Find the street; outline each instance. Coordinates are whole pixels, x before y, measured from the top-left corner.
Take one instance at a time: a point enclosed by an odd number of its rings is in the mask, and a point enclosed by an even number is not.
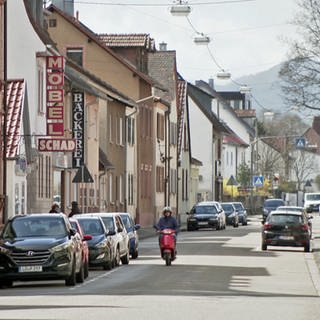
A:
[[[122,266],[107,272],[99,269],[91,270],[89,277],[84,283],[71,288],[65,286],[63,281],[31,282],[15,282],[13,288],[0,290],[0,319],[170,319],[222,319],[226,320],[241,319],[278,319],[287,320],[320,319],[320,283],[319,272],[314,259],[314,253],[304,253],[302,248],[271,247],[263,253],[260,248],[260,232],[261,224],[258,218],[251,218],[248,225],[235,228],[229,226],[224,230],[217,231],[207,230],[180,233],[178,239],[178,257],[171,267],[167,267],[159,254],[157,237],[140,240],[140,254],[138,260],[131,260],[129,266]],[[319,235],[320,227],[320,217],[313,218],[315,236]]]

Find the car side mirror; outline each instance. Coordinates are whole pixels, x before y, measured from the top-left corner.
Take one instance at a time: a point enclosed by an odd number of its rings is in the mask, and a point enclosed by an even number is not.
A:
[[[122,232],[123,230],[123,228],[121,227],[119,227],[117,228],[118,232]]]
[[[136,224],[135,226],[134,224],[134,229],[137,230],[138,230],[142,227],[141,226],[140,224]]]
[[[69,232],[70,236],[74,236],[78,233],[77,232],[75,229],[71,228]]]
[[[106,235],[111,236],[115,235],[116,233],[113,229],[112,231],[108,231],[106,234]]]
[[[93,240],[92,239],[92,235],[84,235],[82,240],[85,241]]]

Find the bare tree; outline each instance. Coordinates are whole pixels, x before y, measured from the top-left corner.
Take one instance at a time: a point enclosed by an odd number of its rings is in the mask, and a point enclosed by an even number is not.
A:
[[[297,183],[297,188],[298,190],[302,190],[301,188],[303,183],[307,180],[310,175],[314,173],[315,169],[314,160],[315,162],[314,155],[315,154],[313,154],[302,149],[298,150],[293,154],[291,156],[293,159],[291,164],[292,166],[291,167]]]
[[[301,10],[295,18],[293,22],[298,28],[301,38],[292,41],[290,47],[289,60],[285,63],[280,71],[280,76],[283,81],[282,89],[285,96],[285,102],[290,107],[294,106],[300,110],[310,109],[313,110],[320,110],[320,2],[317,0],[300,0],[298,4]]]

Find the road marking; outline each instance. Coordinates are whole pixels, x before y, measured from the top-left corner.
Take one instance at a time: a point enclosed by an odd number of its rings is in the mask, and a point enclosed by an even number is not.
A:
[[[120,269],[120,267],[118,267],[114,269],[106,272],[100,275],[88,280],[86,280],[81,284],[79,284],[73,287],[69,288],[70,291],[75,290],[79,288],[83,287],[96,281],[102,278],[108,277],[110,275]]]

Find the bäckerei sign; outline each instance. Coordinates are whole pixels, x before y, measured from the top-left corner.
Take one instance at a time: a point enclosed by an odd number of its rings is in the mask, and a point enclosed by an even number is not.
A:
[[[73,137],[76,142],[76,148],[73,154],[73,168],[79,168],[84,165],[84,92],[73,92],[72,95],[73,112],[72,115],[72,125]]]

